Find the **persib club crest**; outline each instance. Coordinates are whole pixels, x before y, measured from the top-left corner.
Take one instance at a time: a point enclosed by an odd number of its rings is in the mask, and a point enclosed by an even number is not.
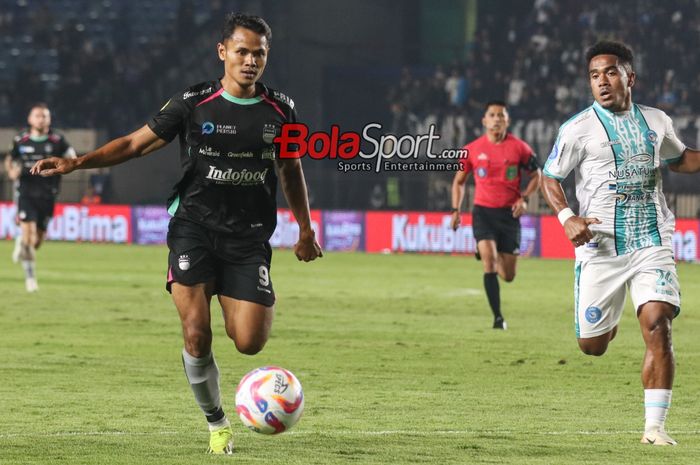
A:
[[[275,138],[279,133],[279,125],[272,123],[265,123],[263,129],[262,138],[265,143],[272,144]]]
[[[658,137],[657,133],[651,129],[646,132],[646,136],[648,140],[652,143],[654,143],[657,141]]]

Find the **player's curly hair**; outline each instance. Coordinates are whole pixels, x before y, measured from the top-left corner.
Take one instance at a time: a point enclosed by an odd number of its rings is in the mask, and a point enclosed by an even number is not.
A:
[[[587,64],[590,64],[593,57],[600,55],[614,55],[618,57],[620,64],[627,67],[631,70],[633,69],[634,56],[631,48],[624,43],[619,41],[601,40],[588,48],[585,55]]]
[[[257,16],[240,13],[230,13],[226,16],[222,30],[222,43],[232,35],[236,27],[243,27],[266,37],[268,45],[269,46],[271,42],[272,32],[269,26],[261,17]]]

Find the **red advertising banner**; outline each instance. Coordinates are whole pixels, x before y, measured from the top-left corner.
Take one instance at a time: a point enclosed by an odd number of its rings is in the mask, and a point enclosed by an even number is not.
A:
[[[124,205],[94,205],[56,204],[54,216],[48,226],[47,237],[51,240],[99,242],[132,243],[131,228],[131,207]]]
[[[674,233],[672,241],[673,245],[675,259],[679,261],[696,261],[700,259],[698,247],[699,221],[692,219],[676,219],[676,230]]]
[[[574,247],[565,235],[563,228],[559,222],[558,218],[554,216],[542,216],[540,219],[540,231],[541,257],[546,258],[575,258]]]
[[[132,243],[131,226],[131,207],[124,205],[97,205],[57,204],[54,211],[54,216],[48,225],[47,236],[48,240],[102,242],[125,243]],[[0,206],[0,237],[5,238],[13,237],[18,231],[15,221],[16,207],[13,203],[3,202]]]
[[[16,205],[10,202],[0,202],[0,239],[6,239],[15,237],[19,232],[19,228],[16,223],[16,216],[17,214]]]
[[[271,246],[277,248],[292,248],[298,239],[299,231],[298,225],[291,210],[287,209],[278,209],[277,216],[277,226],[270,240]],[[323,248],[323,241],[322,218],[321,210],[311,210],[310,212],[312,227],[315,231],[316,235],[316,239]]]
[[[310,210],[312,225],[316,232],[316,237],[323,248],[325,227],[333,237],[329,248],[335,250],[347,250],[346,243],[356,244],[349,249],[369,252],[475,253],[476,244],[473,234],[471,214],[463,214],[460,228],[453,232],[450,226],[451,214],[430,212],[369,211],[365,212],[325,212],[325,221],[321,210]],[[157,231],[152,227],[142,229],[132,227],[143,215],[138,214],[139,207],[124,205],[98,205],[56,204],[54,217],[49,224],[47,233],[49,240],[124,243],[162,243],[167,229],[167,214],[163,209],[156,215],[146,215],[146,219],[158,218]],[[574,259],[574,250],[555,216],[527,216],[521,219],[522,230],[521,253],[525,256]],[[700,249],[697,242],[700,237],[700,221],[693,219],[677,219],[672,243],[676,259],[680,261],[700,261]],[[270,241],[271,245],[278,248],[292,248],[298,239],[298,226],[290,209],[279,209],[277,215],[278,225]],[[10,202],[0,202],[0,239],[12,238],[20,232],[16,222],[16,206]],[[158,238],[149,237],[157,232]]]
[[[370,212],[366,212],[366,252],[429,252],[452,253],[474,253],[476,245],[471,225],[471,214],[462,214],[462,226],[455,232],[450,227],[451,215],[443,213],[423,212]]]

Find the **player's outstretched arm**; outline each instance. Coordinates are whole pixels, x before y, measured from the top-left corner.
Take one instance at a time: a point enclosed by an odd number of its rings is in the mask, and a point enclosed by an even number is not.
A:
[[[468,177],[468,173],[464,171],[459,171],[455,174],[452,185],[451,194],[452,215],[451,224],[452,229],[456,231],[460,225],[460,212],[465,193],[465,184]]]
[[[292,211],[300,228],[298,241],[294,247],[295,254],[299,260],[307,262],[323,256],[321,248],[315,237],[315,232],[311,226],[310,214],[308,200],[308,195],[301,163],[299,159],[277,159],[277,164],[281,186],[288,204]]]
[[[105,167],[117,165],[133,158],[145,155],[167,145],[166,141],[159,138],[148,126],[144,126],[130,134],[113,140],[80,158],[66,158],[52,157],[38,161],[31,169],[32,174],[44,176],[50,176],[69,173],[77,169],[84,169]]]
[[[588,242],[593,238],[593,233],[589,230],[589,225],[602,223],[596,218],[583,218],[575,215],[569,207],[565,194],[561,186],[560,182],[547,176],[542,176],[541,185],[542,194],[550,207],[554,210],[563,226],[567,237],[576,248]]]
[[[669,163],[668,166],[671,171],[682,173],[695,173],[700,172],[700,151],[688,148],[686,148],[677,163]]]

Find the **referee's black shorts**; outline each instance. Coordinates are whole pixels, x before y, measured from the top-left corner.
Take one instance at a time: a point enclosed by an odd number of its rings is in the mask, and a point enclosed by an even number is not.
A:
[[[275,296],[270,275],[272,252],[269,242],[243,242],[227,234],[211,230],[199,224],[175,217],[170,220],[167,241],[170,250],[166,289],[170,292],[173,281],[187,286],[214,281],[214,293],[241,300],[254,302],[268,307],[274,304]]]
[[[519,255],[520,249],[521,229],[519,219],[513,217],[511,208],[492,208],[475,205],[472,211],[472,225],[474,236],[477,242],[484,240],[495,240],[498,252]]]

